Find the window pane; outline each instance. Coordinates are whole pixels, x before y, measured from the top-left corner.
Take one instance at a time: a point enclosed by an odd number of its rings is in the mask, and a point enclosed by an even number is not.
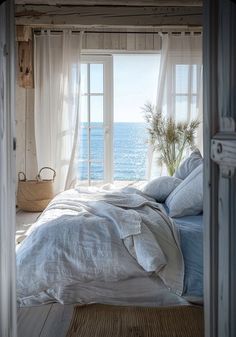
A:
[[[81,64],[81,93],[83,94],[87,93],[87,69],[88,65],[86,64]]]
[[[188,93],[189,89],[188,88],[189,70],[189,65],[176,65],[175,68],[176,71],[175,72],[176,77],[175,80],[175,92],[178,94],[184,94]]]
[[[191,103],[191,117],[194,119],[198,118],[198,114],[197,101],[197,96],[193,95],[195,96],[192,96]]]
[[[103,96],[90,96],[90,112],[91,110],[90,116],[91,122],[96,123],[102,123],[103,121]]]
[[[103,128],[91,128],[91,159],[94,160],[103,162],[104,154],[104,132]]]
[[[90,92],[93,93],[103,93],[103,64],[91,64],[90,67]]]
[[[192,93],[196,94],[197,92],[197,65],[192,65]]]
[[[88,158],[88,130],[84,128],[82,128],[78,131],[80,131],[80,147],[79,156],[79,160],[87,160]]]
[[[188,96],[176,96],[176,109],[175,111],[176,121],[179,122],[187,121],[188,115]]]
[[[91,180],[100,181],[104,180],[104,174],[103,163],[101,163],[91,162],[90,166],[91,172],[90,170],[91,174]]]
[[[88,180],[88,162],[79,162],[79,165],[78,170],[79,170],[78,174],[79,180]]]
[[[89,97],[87,96],[81,96],[81,100],[80,113],[80,117],[81,115],[80,119],[81,123],[87,123],[88,121],[88,101]]]

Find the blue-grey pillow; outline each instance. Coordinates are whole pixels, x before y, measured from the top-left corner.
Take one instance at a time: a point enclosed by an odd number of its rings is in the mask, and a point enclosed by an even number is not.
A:
[[[176,171],[174,175],[175,177],[183,180],[186,179],[189,174],[197,167],[203,163],[203,159],[201,154],[199,150],[197,149],[195,149],[190,155],[190,156],[185,159],[180,165],[178,169]]]
[[[167,198],[165,203],[168,208],[170,218],[171,217],[181,217],[189,215],[197,215],[203,211],[203,164],[201,164],[190,173],[186,179],[182,181],[172,193]]]
[[[173,177],[167,176],[163,176],[154,179],[147,183],[142,190],[142,192],[158,201],[159,202],[164,202],[168,196],[182,181],[183,180]]]

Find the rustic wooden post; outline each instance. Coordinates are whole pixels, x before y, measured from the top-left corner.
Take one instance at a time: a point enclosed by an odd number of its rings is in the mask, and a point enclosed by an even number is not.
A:
[[[236,1],[224,0],[205,0],[204,5],[204,112],[204,143],[205,167],[204,192],[205,258],[205,333],[205,337],[231,337],[236,336],[236,290],[235,286],[236,278],[236,247],[235,243],[236,237],[236,177],[235,173],[236,163],[236,23]]]
[[[15,104],[14,100],[15,74],[15,63],[14,59],[15,53],[14,47],[15,43],[14,34],[14,0],[0,1],[0,337],[16,337],[16,305],[15,282],[15,189],[15,152],[14,129],[15,119],[14,114]]]

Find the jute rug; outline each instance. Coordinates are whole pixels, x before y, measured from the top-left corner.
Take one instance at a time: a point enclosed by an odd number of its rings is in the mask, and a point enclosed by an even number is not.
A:
[[[75,307],[71,323],[66,337],[204,337],[204,324],[203,311],[202,307],[192,306],[183,306],[163,308],[128,307],[94,304],[90,305],[80,306]]]

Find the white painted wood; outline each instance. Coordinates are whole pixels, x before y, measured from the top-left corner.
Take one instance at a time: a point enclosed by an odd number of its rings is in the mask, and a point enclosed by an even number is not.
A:
[[[26,160],[25,156],[26,142],[25,123],[26,125],[26,89],[22,88],[20,88],[17,84],[16,86],[16,123],[15,127],[17,144],[16,149],[16,178],[19,171],[21,171],[25,172],[26,170]]]
[[[74,305],[63,305],[56,303],[52,304],[32,307],[22,308],[18,308],[18,337],[65,337],[70,324],[71,319],[73,313]]]
[[[52,303],[48,305],[44,305],[32,307],[18,309],[18,317],[17,321],[18,331],[18,337],[39,337],[52,307]]]
[[[118,6],[116,5],[133,6],[202,6],[202,0],[16,0],[15,3],[18,4],[39,4],[62,5],[111,5]]]
[[[13,148],[15,113],[15,57],[14,43],[15,39],[14,34],[14,20],[13,1],[8,0],[0,4],[0,10],[0,337],[16,337],[16,304],[15,281],[15,245],[14,243],[15,229],[15,156]]]
[[[74,305],[63,305],[55,303],[56,304],[53,304],[46,321],[40,335],[40,337],[65,337],[68,330],[73,313]]]
[[[141,7],[115,6],[117,7],[107,6],[54,6],[32,5],[16,5],[16,12],[15,16],[17,25],[27,25],[37,27],[48,25],[61,26],[61,25],[96,26],[138,26],[136,27],[145,26],[179,25],[186,25],[201,26],[202,22],[202,7]]]
[[[236,195],[236,128],[236,92],[234,79],[236,75],[236,49],[235,45],[236,31],[235,23],[236,19],[236,2],[228,0],[205,0],[204,41],[204,115],[205,128],[204,137],[205,175],[204,181],[205,191],[204,195],[205,255],[204,261],[205,265],[204,271],[205,275],[205,337],[232,337],[236,335],[236,297],[235,284],[236,270],[235,266],[236,256],[235,238],[236,211],[235,205]]]
[[[26,115],[25,122],[26,120],[25,129],[26,144],[25,153],[26,173],[27,179],[35,179],[36,176],[38,172],[37,173],[38,168],[37,164],[36,151],[35,136],[34,127],[34,89],[26,89]]]
[[[34,179],[37,174],[37,169],[36,148],[35,144],[34,123],[34,89],[26,89],[16,86],[16,137],[17,141],[16,154],[16,177],[17,179],[18,172],[22,171],[26,173],[27,179]]]

